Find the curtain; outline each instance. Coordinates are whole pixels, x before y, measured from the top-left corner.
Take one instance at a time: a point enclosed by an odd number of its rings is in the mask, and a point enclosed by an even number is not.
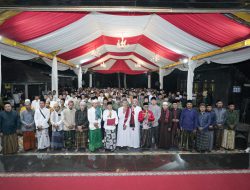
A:
[[[57,59],[55,55],[52,61],[52,67],[51,82],[51,90],[53,91],[55,90],[56,91],[56,95],[58,98],[58,76],[57,63]]]

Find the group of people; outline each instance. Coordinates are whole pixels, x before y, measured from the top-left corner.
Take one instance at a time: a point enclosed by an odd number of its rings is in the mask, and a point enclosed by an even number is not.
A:
[[[58,97],[55,91],[44,95],[42,97],[36,96],[32,102],[28,99],[24,100],[24,105],[20,105],[20,111],[15,111],[9,102],[4,102],[4,109],[0,114],[0,130],[2,142],[2,150],[3,154],[17,153],[21,146],[18,142],[18,136],[22,136],[23,151],[27,151],[31,150],[46,151],[60,150],[89,151],[93,152],[97,150],[104,151],[113,151],[123,149],[150,149],[183,150],[207,152],[224,148],[225,149],[234,150],[235,128],[239,121],[239,115],[233,103],[228,103],[228,109],[223,108],[223,101],[217,100],[215,109],[210,105],[201,103],[194,109],[192,100],[188,100],[178,92],[174,94],[167,94],[163,91],[147,89],[96,89],[89,88],[85,89],[79,89],[70,93],[66,90],[60,91]]]

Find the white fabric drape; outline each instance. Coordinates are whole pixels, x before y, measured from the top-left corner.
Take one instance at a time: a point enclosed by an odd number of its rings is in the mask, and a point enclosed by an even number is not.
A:
[[[29,46],[44,52],[51,52],[60,49],[60,54],[73,50],[91,42],[92,41],[103,35],[111,37],[120,37],[123,35],[125,38],[135,36],[144,35],[160,45],[166,48],[184,56],[189,57],[217,49],[220,48],[219,47],[204,41],[182,30],[156,14],[135,16],[119,15],[114,15],[102,13],[92,12],[80,19],[66,26],[42,36],[22,43]],[[82,60],[86,61],[94,59],[90,52],[94,49],[99,49],[101,54],[108,52],[135,52],[149,60],[157,53],[156,50],[151,50],[139,44],[132,44],[127,48],[123,49],[119,49],[114,45],[103,45],[100,47],[89,47],[89,52],[84,51],[83,55],[76,55],[78,56],[68,60],[75,64],[81,64]],[[218,63],[226,64],[240,62],[250,58],[249,48],[216,56],[211,57],[209,60]],[[37,56],[19,49],[2,44],[0,44],[0,48],[2,55],[19,60],[27,60],[39,57]],[[172,63],[177,60],[170,60],[160,56],[160,60],[156,63],[159,67]],[[66,70],[69,68],[58,63],[58,70]],[[45,60],[46,63],[51,66],[51,60]],[[186,70],[185,68],[180,70]]]
[[[79,67],[78,70],[78,88],[82,88],[82,67]]]
[[[0,43],[0,46],[1,54],[12,59],[21,60],[28,60],[38,57],[38,55],[36,55],[32,54],[20,49],[13,47]]]
[[[217,55],[203,60],[210,61],[221,64],[231,64],[241,62],[250,59],[250,49],[249,47],[244,49],[236,51],[224,53],[224,54]]]
[[[165,70],[160,68],[159,71],[159,79],[160,89],[162,90],[164,85],[163,82],[163,76],[164,78],[163,74],[163,70]]]
[[[188,67],[187,83],[187,98],[188,100],[192,100],[193,94],[193,83],[194,75],[194,71],[197,66],[197,61],[195,61],[189,60]]]
[[[127,87],[127,85],[126,74],[124,74],[124,79],[123,77],[124,81],[123,79],[124,85],[125,90]]]
[[[51,82],[51,90],[54,91],[55,89],[56,93],[56,97],[58,97],[58,76],[57,63],[57,59],[55,55],[52,61],[52,67]]]
[[[69,69],[69,66],[67,66],[61,63],[57,62],[57,69],[60,71],[64,71]],[[52,63],[50,59],[43,57],[45,58],[42,58],[44,62],[50,66],[51,67],[52,67]]]
[[[92,88],[92,77],[93,77],[91,72],[90,74],[89,72],[89,87]]]
[[[151,73],[148,73],[148,89],[151,89]]]

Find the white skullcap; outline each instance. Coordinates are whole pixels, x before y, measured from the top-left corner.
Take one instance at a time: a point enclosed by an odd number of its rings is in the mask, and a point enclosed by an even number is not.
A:
[[[85,106],[86,104],[86,102],[82,100],[80,103],[80,105],[81,105]]]
[[[98,101],[99,100],[95,99],[90,102],[92,103],[98,103]]]
[[[169,105],[168,102],[164,102],[161,104],[166,105],[168,106]]]
[[[24,104],[27,105],[29,105],[31,103],[30,99],[25,99],[25,100]]]

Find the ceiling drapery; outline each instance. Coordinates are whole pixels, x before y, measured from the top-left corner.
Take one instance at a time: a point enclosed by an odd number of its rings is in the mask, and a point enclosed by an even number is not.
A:
[[[39,50],[48,53],[59,49],[58,57],[65,59],[77,65],[81,65],[85,68],[91,69],[96,72],[109,73],[121,72],[129,74],[139,74],[144,73],[150,70],[156,70],[160,67],[175,62],[184,57],[191,57],[203,53],[214,50],[227,45],[250,38],[250,28],[231,19],[222,14],[169,14],[132,14],[120,13],[110,14],[95,12],[22,12],[6,20],[0,27],[0,35],[12,39]],[[250,59],[249,47],[244,49],[215,56],[209,58],[209,61],[226,64],[233,63]],[[13,59],[26,60],[32,59],[39,56],[37,56],[19,49],[0,44],[0,50],[2,54]],[[119,49],[116,45],[117,42],[123,35],[129,46],[123,49]],[[156,63],[152,60],[156,54],[160,58]],[[58,70],[64,70],[68,68],[60,64]],[[100,64],[105,62],[106,68],[100,68]],[[97,51],[99,55],[95,57],[92,51]],[[136,64],[140,64],[140,67],[135,67]],[[50,64],[48,60],[45,61]]]

